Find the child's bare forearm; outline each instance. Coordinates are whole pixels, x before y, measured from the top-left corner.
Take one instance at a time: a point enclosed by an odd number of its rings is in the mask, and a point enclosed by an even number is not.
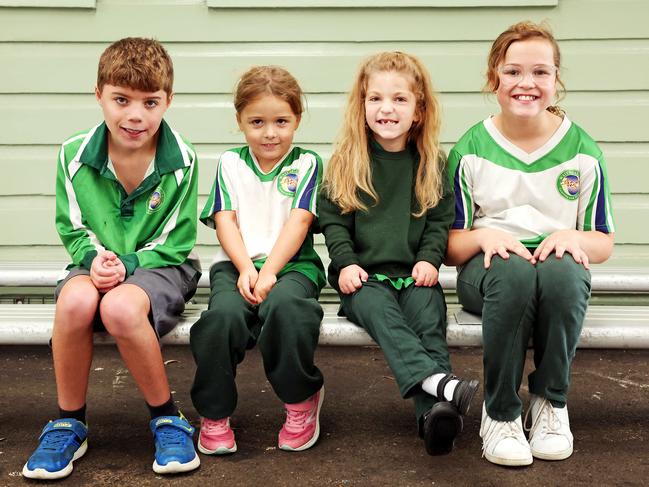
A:
[[[236,213],[233,211],[220,211],[214,217],[215,221],[217,238],[227,255],[240,273],[254,265],[248,254],[240,232],[236,222]]]
[[[476,237],[475,231],[469,230],[451,230],[449,233],[447,252],[444,261],[445,265],[453,266],[460,265],[466,262],[472,257],[481,251],[480,243]]]
[[[275,243],[268,257],[260,272],[269,272],[275,275],[281,270],[298,251],[302,245],[312,223],[314,218],[313,214],[306,210],[298,208],[292,210]]]
[[[587,254],[590,262],[593,263],[601,263],[607,260],[611,255],[613,251],[614,241],[614,234],[608,234],[598,231],[579,231],[580,241],[580,245],[585,253]]]

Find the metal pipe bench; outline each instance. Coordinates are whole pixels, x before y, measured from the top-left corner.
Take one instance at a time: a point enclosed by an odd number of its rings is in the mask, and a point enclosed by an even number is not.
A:
[[[649,306],[590,305],[588,309],[580,341],[580,348],[649,348]],[[51,335],[54,312],[54,304],[0,304],[0,344],[47,344]],[[12,262],[14,263],[0,263],[0,287],[12,287],[53,288],[60,277],[63,266],[59,263]],[[592,287],[594,292],[611,293],[649,293],[649,269],[597,267],[592,271]],[[323,303],[324,315],[320,335],[320,345],[349,345],[362,346],[375,344],[366,332],[343,317],[337,316],[338,305],[334,303]],[[458,305],[450,304],[448,310],[448,341],[450,346],[482,346],[481,318],[465,311]],[[189,340],[189,330],[206,305],[188,304],[181,321],[176,328],[162,339],[162,344],[187,344]],[[456,284],[455,268],[441,267],[440,282],[446,291],[455,290]],[[95,343],[112,343],[110,337],[105,333],[96,333]],[[208,275],[204,273],[199,283],[200,288],[209,288]]]
[[[64,264],[55,262],[7,262],[0,264],[0,287],[54,287],[57,281],[61,276]],[[610,267],[594,267],[591,272],[592,276],[592,287],[595,292],[634,292],[649,293],[649,268]],[[456,270],[442,265],[439,281],[445,290],[454,290],[456,286]],[[199,287],[209,287],[209,273],[204,271],[199,283]],[[209,266],[204,266],[205,270]]]

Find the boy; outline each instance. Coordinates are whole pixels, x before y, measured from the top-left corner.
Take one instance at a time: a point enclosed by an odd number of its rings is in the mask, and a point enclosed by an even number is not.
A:
[[[161,119],[172,101],[173,68],[170,57],[158,41],[139,38],[125,38],[109,46],[100,57],[95,95],[104,115],[104,122],[65,141],[59,153],[56,189],[56,228],[73,262],[54,293],[57,299],[52,340],[52,348],[60,419],[48,422],[39,438],[40,444],[23,468],[23,477],[42,479],[63,478],[71,473],[74,461],[82,456],[87,449],[86,396],[93,349],[93,330],[102,325],[113,337],[124,361],[143,395],[151,414],[150,427],[154,437],[156,452],[152,470],[158,473],[184,472],[197,468],[200,462],[192,442],[194,429],[177,409],[171,397],[158,340],[175,326],[187,300],[195,293],[201,266],[191,252],[196,239],[197,163],[194,149]]]

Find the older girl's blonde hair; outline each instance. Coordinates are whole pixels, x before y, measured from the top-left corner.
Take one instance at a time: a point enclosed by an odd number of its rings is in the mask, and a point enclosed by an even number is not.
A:
[[[442,182],[443,164],[439,142],[439,135],[441,123],[440,107],[434,93],[429,73],[421,61],[414,56],[401,52],[383,52],[371,56],[362,63],[349,96],[342,127],[337,138],[334,152],[327,166],[323,183],[323,189],[328,197],[339,206],[343,214],[358,210],[368,210],[361,198],[360,192],[366,193],[378,204],[378,196],[373,188],[368,143],[368,139],[371,135],[365,119],[365,101],[370,75],[379,72],[396,72],[408,78],[416,98],[415,120],[408,134],[408,141],[416,144],[420,160],[415,178],[414,192],[417,205],[413,215],[419,218],[429,209],[437,205],[442,196]]]

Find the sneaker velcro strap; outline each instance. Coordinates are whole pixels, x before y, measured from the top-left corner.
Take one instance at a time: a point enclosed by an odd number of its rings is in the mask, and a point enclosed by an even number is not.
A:
[[[168,426],[173,427],[182,431],[191,436],[194,432],[195,428],[190,425],[188,421],[184,418],[179,416],[160,416],[151,421],[152,427],[153,432],[159,428],[164,426]]]
[[[87,438],[87,427],[80,421],[70,418],[62,418],[50,422],[45,426],[39,438],[39,442],[44,436],[44,435],[52,431],[69,431],[75,434],[79,439],[81,443]]]

